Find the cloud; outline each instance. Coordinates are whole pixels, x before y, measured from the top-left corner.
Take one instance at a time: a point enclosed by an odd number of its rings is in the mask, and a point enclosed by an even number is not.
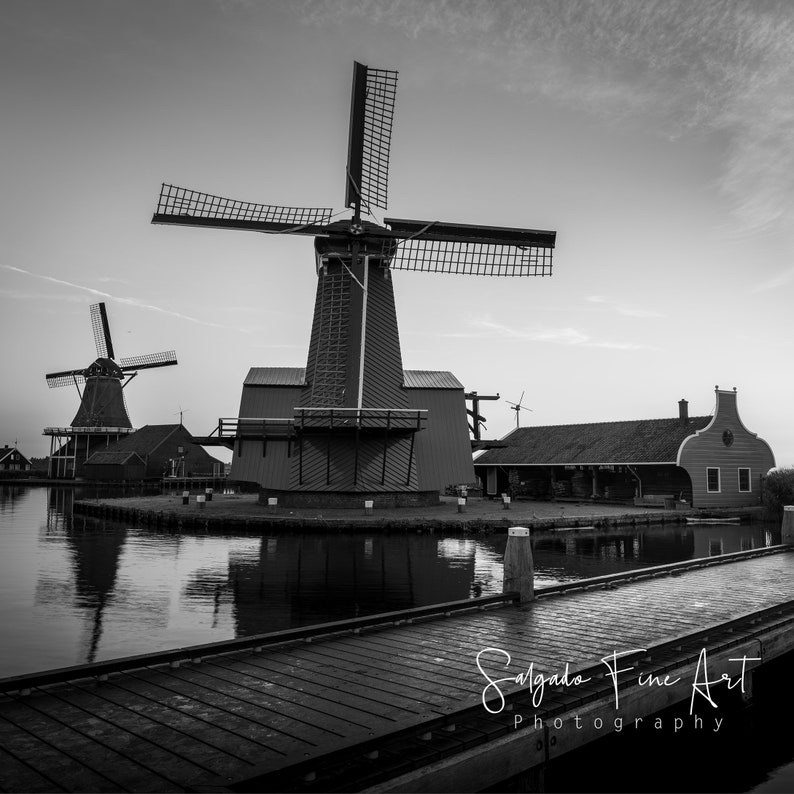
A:
[[[585,298],[586,302],[601,304],[605,307],[611,307],[617,313],[623,316],[641,319],[650,318],[660,318],[666,316],[658,311],[638,307],[622,305],[614,301],[603,296],[594,295]]]
[[[653,350],[658,348],[641,343],[593,339],[590,335],[583,331],[574,327],[516,328],[484,318],[470,322],[476,331],[453,333],[445,336],[457,338],[486,338],[515,339],[538,343],[549,343],[570,346],[578,346],[605,349],[630,351],[643,350]]]
[[[752,290],[753,293],[764,292],[779,288],[791,283],[794,279],[794,268],[789,268],[765,280],[756,285]]]
[[[218,328],[228,328],[226,326],[192,317],[184,314],[166,309],[129,297],[118,297],[106,292],[82,285],[45,275],[39,274],[9,265],[0,264],[0,268],[44,281],[79,290],[86,292],[98,298],[103,298],[134,307],[156,312],[201,325]]]
[[[589,113],[612,125],[640,124],[649,132],[672,140],[684,137],[707,137],[724,155],[717,187],[729,200],[737,220],[747,228],[762,230],[783,222],[794,228],[794,86],[794,12],[790,0],[663,0],[640,2],[633,0],[499,0],[346,0],[308,0],[294,5],[307,23],[318,25],[344,24],[353,16],[376,26],[389,26],[414,39],[432,37],[453,42],[461,55],[457,75],[463,84],[474,70],[492,80],[496,90],[543,96],[557,104]]]

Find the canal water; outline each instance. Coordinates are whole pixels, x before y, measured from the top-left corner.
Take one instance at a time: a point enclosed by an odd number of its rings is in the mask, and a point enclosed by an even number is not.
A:
[[[72,500],[95,495],[79,489],[0,484],[0,677],[382,612],[501,592],[505,534],[292,532],[226,533],[196,530],[179,532],[131,527],[123,523],[72,515]],[[759,523],[733,526],[667,526],[620,529],[604,533],[586,530],[538,536],[533,541],[537,587],[636,568],[779,544],[779,526]],[[760,770],[766,791],[794,790],[794,747],[789,757]],[[782,780],[789,788],[774,788],[771,780]]]

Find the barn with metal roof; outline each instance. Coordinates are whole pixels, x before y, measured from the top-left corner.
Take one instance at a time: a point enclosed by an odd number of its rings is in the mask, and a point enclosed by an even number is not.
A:
[[[744,506],[760,503],[763,477],[775,465],[773,453],[767,442],[745,428],[739,417],[736,405],[736,392],[717,389],[714,415],[689,417],[687,400],[679,401],[679,417],[670,418],[517,428],[503,439],[500,447],[487,450],[475,462],[476,471],[486,485],[485,492],[490,495],[505,493],[534,498],[561,497],[625,500],[653,495],[670,496],[697,507]]]

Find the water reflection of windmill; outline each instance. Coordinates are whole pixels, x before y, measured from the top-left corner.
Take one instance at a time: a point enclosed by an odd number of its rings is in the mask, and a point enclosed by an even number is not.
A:
[[[523,405],[523,401],[525,394],[523,390],[521,396],[517,403],[506,401],[511,407],[511,410],[514,410],[516,415],[516,427],[518,428],[520,425],[520,412],[523,410],[533,411],[533,409]]]
[[[489,276],[550,275],[556,232],[387,218],[382,225],[361,219],[375,208],[386,209],[388,172],[397,72],[354,66],[344,206],[353,209],[352,219],[332,222],[332,210],[252,204],[163,184],[153,223],[314,236],[318,285],[306,368],[253,368],[244,385],[239,419],[220,421],[219,436],[234,440],[233,478],[256,480],[268,490],[288,494],[311,492],[371,494],[433,492],[451,483],[474,480],[463,386],[449,372],[403,370],[391,274],[395,270]]]
[[[124,389],[140,370],[174,365],[178,362],[173,351],[122,358],[116,363],[105,304],[99,303],[90,306],[91,320],[96,348],[97,358],[87,367],[50,373],[45,376],[50,388],[74,385],[80,398],[79,407],[70,427],[46,428],[44,433],[51,436],[49,477],[72,478],[78,474],[81,466],[96,447],[106,444],[133,430],[124,396]]]

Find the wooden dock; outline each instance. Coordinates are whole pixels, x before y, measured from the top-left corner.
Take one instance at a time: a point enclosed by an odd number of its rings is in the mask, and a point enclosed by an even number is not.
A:
[[[573,715],[606,719],[620,713],[632,718],[650,714],[689,696],[692,687],[639,686],[639,673],[692,678],[694,666],[707,650],[710,679],[737,672],[735,658],[746,658],[747,688],[753,668],[794,649],[794,556],[786,546],[601,577],[538,591],[538,600],[522,607],[510,597],[490,597],[48,672],[0,680],[0,789],[9,791],[393,791],[477,791],[604,735],[604,731],[566,729]],[[548,686],[537,706],[527,685],[500,684],[506,707],[493,714],[482,703],[487,680],[477,666],[477,655],[487,647],[510,653],[509,667],[499,651],[481,653],[481,664],[495,679],[528,671],[545,676],[580,671],[591,680],[580,685]],[[631,650],[620,666],[633,669],[619,683],[620,710],[602,657]],[[490,687],[488,706],[493,713],[502,705],[495,687]]]

